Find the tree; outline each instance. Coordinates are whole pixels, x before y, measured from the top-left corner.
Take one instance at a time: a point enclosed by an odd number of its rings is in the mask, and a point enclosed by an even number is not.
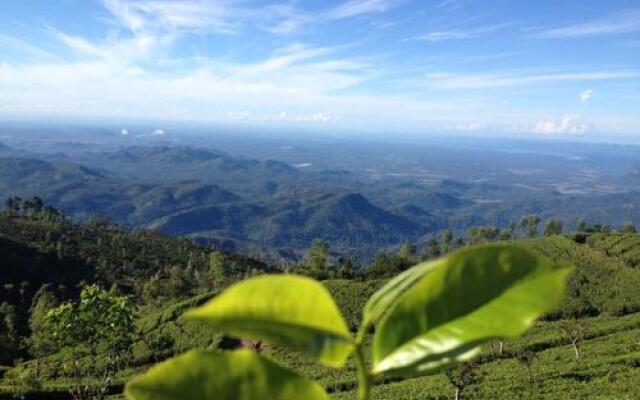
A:
[[[71,351],[70,367],[72,382],[70,392],[75,399],[82,400],[87,399],[102,400],[116,373],[127,361],[133,341],[133,308],[128,298],[112,291],[108,292],[101,289],[96,285],[85,286],[81,292],[79,301],[64,303],[49,311],[45,318],[45,331],[56,348],[70,347]],[[103,364],[97,362],[99,347],[105,359]],[[82,368],[81,363],[82,358],[89,361]],[[99,380],[96,385],[95,379]]]
[[[480,244],[493,242],[499,239],[500,234],[500,230],[496,227],[473,227],[468,230],[468,235],[470,244]]]
[[[227,258],[223,252],[217,251],[213,251],[209,256],[209,272],[208,274],[209,280],[213,287],[222,287],[225,281],[227,273]]]
[[[444,231],[443,230],[442,237],[443,249],[442,249],[444,254],[446,254],[454,250],[453,246],[454,240],[454,235],[452,231],[448,229]]]
[[[585,322],[577,320],[565,320],[560,323],[559,327],[567,337],[573,347],[576,360],[580,360],[581,356],[581,343],[585,337],[588,333],[589,329],[589,325]]]
[[[169,275],[167,279],[167,289],[171,297],[177,298],[182,296],[187,293],[188,285],[187,281],[185,280],[183,268],[177,265],[173,265],[169,270]]]
[[[481,380],[479,376],[476,372],[477,364],[470,362],[465,362],[458,366],[446,369],[444,373],[449,382],[455,389],[454,400],[460,400],[464,391],[470,386],[478,384]]]
[[[141,290],[143,299],[146,304],[156,304],[160,299],[165,298],[167,294],[164,286],[162,281],[158,275],[158,273],[146,281],[142,286]]]
[[[143,336],[143,339],[149,349],[153,355],[155,362],[160,361],[161,357],[172,349],[174,344],[174,339],[170,335],[165,332],[154,332]]]
[[[406,269],[404,260],[398,256],[390,256],[381,250],[376,253],[373,263],[368,266],[365,271],[367,277],[372,278],[392,277]]]
[[[411,265],[415,263],[415,258],[416,250],[414,246],[410,242],[406,242],[400,249],[398,255],[407,265]]]
[[[35,372],[34,377],[37,383],[40,382],[42,376],[43,358],[53,350],[53,344],[44,329],[45,325],[46,317],[49,311],[58,305],[58,300],[48,284],[41,286],[32,298],[32,303],[30,308],[29,327],[31,331],[31,335],[28,340],[29,348],[30,352],[35,360]]]
[[[576,228],[576,232],[579,233],[586,233],[587,231],[587,224],[585,219],[584,218],[580,218],[577,222]]]
[[[525,348],[517,352],[516,357],[517,361],[521,363],[526,369],[528,376],[528,381],[530,385],[533,381],[532,366],[537,357],[536,353],[532,350],[528,348]]]
[[[499,239],[502,241],[507,241],[513,239],[515,233],[517,228],[517,224],[511,220],[509,220],[505,228],[501,229]]]
[[[330,248],[328,243],[321,239],[314,239],[308,252],[304,264],[309,274],[316,277],[320,277],[325,275],[329,256],[329,252]]]
[[[547,220],[544,227],[543,236],[553,236],[562,234],[563,230],[563,223],[556,219],[552,218],[548,220]]]
[[[436,258],[442,255],[441,247],[436,239],[432,237],[430,237],[427,241],[426,245],[427,255],[428,258]]]
[[[523,216],[520,221],[520,226],[524,231],[526,236],[530,238],[536,237],[538,232],[538,227],[541,221],[539,216],[534,214]]]
[[[21,347],[18,325],[18,316],[15,306],[6,302],[0,303],[0,363],[8,363],[12,361],[14,357],[20,353]]]
[[[5,214],[12,216],[17,215],[19,215],[22,207],[22,198],[21,198],[17,196],[11,196],[6,199],[5,204],[5,211],[4,209]]]
[[[26,199],[23,203],[23,209],[24,213],[28,216],[32,216],[41,213],[44,204],[41,198],[37,197],[32,197],[34,198]]]
[[[624,223],[623,223],[619,230],[620,233],[632,234],[636,234],[637,232],[636,227],[632,222],[628,221]]]

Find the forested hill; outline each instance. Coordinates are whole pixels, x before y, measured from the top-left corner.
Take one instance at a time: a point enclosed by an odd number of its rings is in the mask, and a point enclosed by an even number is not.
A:
[[[422,250],[406,245],[397,253],[379,253],[370,265],[355,271],[349,259],[329,252],[325,242],[316,241],[301,264],[269,265],[253,258],[221,252],[197,245],[189,239],[166,237],[149,231],[131,231],[99,219],[81,225],[66,221],[56,210],[33,203],[32,198],[22,216],[5,211],[0,218],[0,279],[0,365],[5,365],[4,378],[0,380],[0,392],[41,399],[42,392],[64,396],[71,375],[58,367],[68,362],[69,352],[42,345],[42,319],[47,310],[63,301],[76,299],[81,288],[95,282],[102,288],[128,296],[136,308],[132,350],[122,369],[108,385],[108,391],[117,393],[128,377],[158,361],[189,349],[229,346],[228,339],[180,316],[185,310],[204,301],[232,282],[265,272],[295,272],[320,277],[336,298],[351,329],[358,329],[361,309],[367,299],[385,280],[422,259],[434,257],[467,245],[462,238],[454,239],[447,232]],[[501,344],[499,354],[496,347],[487,349],[477,367],[484,378],[470,385],[485,398],[511,399],[526,393],[531,398],[545,399],[546,388],[558,386],[577,394],[575,398],[587,398],[594,391],[607,396],[634,393],[640,380],[640,349],[632,347],[640,332],[640,236],[627,229],[628,233],[604,233],[589,226],[583,233],[523,239],[516,243],[560,263],[576,265],[565,302],[524,338]],[[340,377],[276,347],[261,349],[268,356],[318,379],[338,399],[352,398],[356,377],[350,367]],[[393,382],[377,382],[375,398],[419,400],[426,398],[447,398],[451,388],[441,377],[400,380]],[[585,355],[579,364],[571,361],[572,353],[562,328],[567,326],[585,327],[581,347]],[[474,242],[500,240],[500,236],[475,231]],[[532,366],[523,364],[531,352],[536,356]],[[602,373],[608,377],[606,383],[598,383]],[[533,385],[527,377],[527,369],[532,375]],[[99,377],[84,376],[91,381]]]
[[[27,215],[17,215],[5,212],[0,215],[0,314],[15,316],[12,329],[20,336],[28,335],[27,320],[33,297],[44,284],[61,300],[75,297],[81,288],[89,283],[96,283],[106,288],[114,288],[137,299],[162,293],[171,298],[187,297],[209,289],[208,276],[211,248],[198,245],[190,239],[164,236],[150,231],[128,230],[102,219],[94,219],[84,224],[76,224],[64,218],[57,210],[47,207],[37,211],[27,211]],[[248,274],[258,271],[270,271],[265,263],[251,258],[232,254],[218,253],[225,257],[229,264]],[[4,341],[0,345],[0,362],[8,362],[7,357],[24,355],[24,346],[3,347]],[[1,336],[8,332],[0,332]]]

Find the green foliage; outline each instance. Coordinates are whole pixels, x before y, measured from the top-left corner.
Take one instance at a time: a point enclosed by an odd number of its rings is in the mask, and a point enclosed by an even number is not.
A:
[[[329,400],[329,396],[320,386],[248,350],[222,353],[206,351],[192,351],[152,368],[147,374],[135,379],[128,384],[125,393],[130,400],[171,400],[226,399],[249,400]]]
[[[108,349],[115,353],[126,352],[131,346],[131,334],[133,326],[133,308],[128,298],[115,293],[102,290],[96,285],[91,285],[83,288],[78,302],[67,302],[49,311],[45,319],[45,331],[51,335],[51,339],[59,346],[95,346],[101,342],[105,343]],[[96,351],[92,347],[89,351]]]
[[[393,305],[390,313],[381,320],[375,331],[373,353],[374,373],[399,374],[425,374],[439,369],[455,360],[465,360],[474,354],[481,343],[496,338],[510,338],[522,334],[535,319],[555,308],[562,298],[564,284],[570,269],[558,267],[519,248],[501,245],[493,245],[475,249],[463,250],[443,260],[415,268],[419,273],[402,283],[409,282]],[[397,298],[398,293],[393,293],[392,298]]]
[[[628,267],[635,251],[639,248],[635,244],[639,238],[635,235],[616,235],[594,234],[588,236],[586,245],[581,245],[570,239],[563,236],[544,238],[523,242],[523,245],[537,254],[543,255],[558,263],[575,265],[576,267],[568,283],[567,300],[549,317],[556,318],[573,318],[598,315],[602,313],[613,315],[623,315],[640,310],[640,270]],[[621,255],[616,256],[618,250]]]
[[[538,228],[541,220],[538,215],[532,214],[533,215],[528,215],[521,218],[520,222],[520,226],[523,230],[526,236],[531,238],[537,236]]]
[[[16,354],[19,354],[20,346],[20,339],[18,329],[18,319],[15,306],[14,306],[6,302],[0,303],[0,363],[7,363],[11,361]]]
[[[353,347],[347,326],[335,302],[327,290],[319,283],[309,278],[283,275],[279,276],[262,276],[246,280],[231,287],[203,306],[187,313],[187,317],[201,320],[222,331],[238,336],[258,340],[264,340],[305,352],[317,358],[322,363],[333,366],[340,366],[344,364]]]
[[[481,378],[477,371],[478,365],[472,362],[466,362],[457,366],[448,368],[443,372],[449,382],[455,389],[455,394],[454,399],[457,400],[461,399],[463,395],[467,391],[470,386],[480,384]]]
[[[374,324],[378,325],[374,337],[372,367],[366,365],[364,335],[352,339],[334,301],[322,285],[308,278],[289,276],[262,276],[237,283],[203,306],[187,313],[188,317],[202,320],[220,330],[237,336],[267,341],[307,353],[327,365],[342,366],[350,352],[355,348],[360,400],[369,399],[373,375],[405,373],[414,374],[430,373],[473,355],[481,343],[492,338],[513,337],[522,333],[542,314],[547,312],[559,302],[569,269],[558,267],[520,248],[494,245],[462,251],[442,260],[417,266],[393,280],[374,295],[365,308],[361,333]],[[162,364],[129,383],[126,390],[131,400],[146,400],[165,392],[168,398],[204,399],[222,393],[224,398],[235,399],[290,398],[283,394],[269,394],[272,389],[278,393],[292,382],[304,382],[302,392],[316,386],[275,364],[264,366],[265,361],[253,353],[188,353]],[[302,398],[326,398],[324,392],[313,393]],[[227,366],[227,358],[243,358]]]
[[[125,365],[132,346],[133,318],[133,309],[128,297],[101,290],[96,284],[83,288],[78,302],[66,302],[48,312],[45,318],[44,327],[48,340],[60,349],[68,347],[71,351],[71,359],[67,361],[64,366],[73,381],[69,390],[75,399],[102,399],[107,387],[111,382],[118,369]],[[106,360],[98,355],[101,348]],[[99,381],[91,381],[99,376]]]
[[[494,242],[500,239],[500,230],[496,227],[473,227],[468,230],[469,243],[473,245],[488,243]]]
[[[631,222],[626,222],[620,227],[619,232],[622,233],[634,234],[637,233],[636,226]]]
[[[546,221],[544,228],[543,235],[544,236],[553,236],[562,234],[564,226],[562,222],[556,219],[552,218]]]
[[[326,272],[329,259],[329,252],[330,248],[328,243],[320,239],[314,239],[303,263],[303,271],[314,277],[323,277]]]

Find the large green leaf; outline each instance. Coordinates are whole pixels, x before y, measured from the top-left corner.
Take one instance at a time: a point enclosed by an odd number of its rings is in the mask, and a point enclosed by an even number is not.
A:
[[[565,283],[571,268],[557,266],[518,247],[505,245],[488,245],[458,252],[429,267],[417,266],[425,273],[412,275],[413,284],[401,291],[388,291],[388,295],[399,297],[384,301],[391,306],[378,325],[373,343],[373,374],[425,374],[439,369],[450,363],[466,359],[474,355],[484,341],[496,338],[508,338],[520,335],[534,323],[541,315],[554,309],[562,299]]]
[[[363,310],[363,320],[360,327],[359,335],[361,339],[371,325],[375,324],[402,298],[402,294],[408,290],[426,274],[438,265],[442,260],[425,262],[407,270],[392,279],[369,298]]]
[[[326,365],[338,367],[343,365],[353,349],[353,342],[346,324],[334,300],[326,288],[315,280],[303,277],[290,275],[267,275],[254,278],[235,284],[203,306],[187,313],[187,317],[207,322],[217,329],[239,337],[267,341],[308,353]]]
[[[329,396],[319,385],[248,350],[231,352],[192,351],[157,365],[143,375],[136,378],[127,384],[125,394],[128,400],[210,400],[214,399],[235,400],[329,400]]]

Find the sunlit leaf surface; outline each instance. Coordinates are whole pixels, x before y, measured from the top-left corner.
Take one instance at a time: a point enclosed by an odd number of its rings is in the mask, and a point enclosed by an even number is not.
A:
[[[234,285],[203,306],[187,313],[189,318],[205,321],[218,330],[240,337],[267,341],[308,353],[323,363],[330,366],[342,366],[354,347],[346,324],[333,298],[324,286],[316,281],[305,277],[286,275],[268,275],[250,279]]]
[[[373,373],[410,374],[423,374],[435,371],[450,363],[466,359],[474,355],[480,344],[489,339],[514,337],[523,333],[538,317],[554,309],[562,299],[565,281],[571,268],[557,266],[518,247],[503,245],[488,245],[461,251],[429,266],[420,265],[412,272],[408,272],[403,290],[391,290],[384,294],[394,298],[383,300],[391,306],[377,327],[373,347]]]
[[[255,353],[247,350],[232,352],[193,351],[157,365],[143,375],[131,381],[124,390],[128,400],[299,400],[329,400],[329,396],[319,385],[262,357]]]

